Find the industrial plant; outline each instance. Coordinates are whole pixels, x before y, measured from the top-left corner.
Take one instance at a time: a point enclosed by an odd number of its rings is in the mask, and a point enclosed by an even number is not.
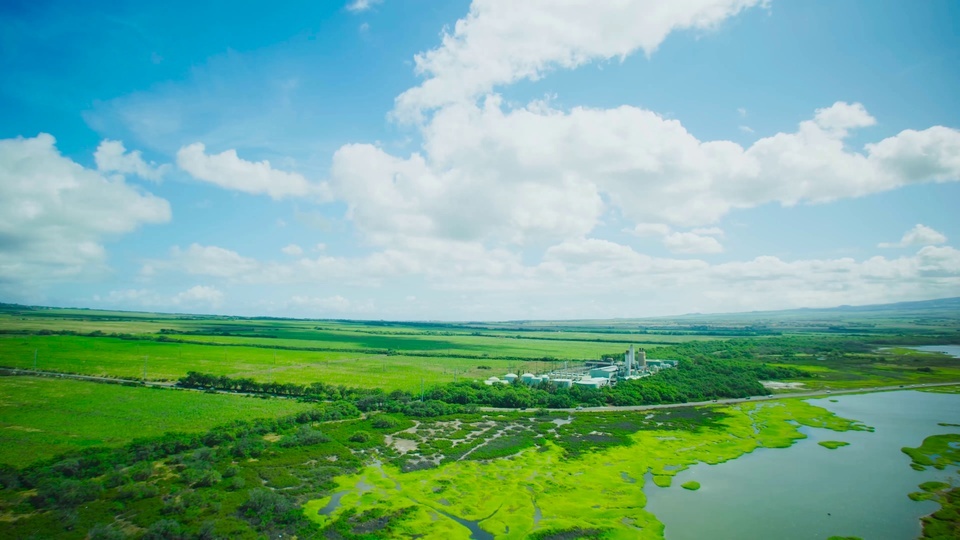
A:
[[[519,375],[509,372],[502,379],[493,375],[484,382],[488,385],[520,383],[533,386],[546,382],[550,382],[561,388],[576,386],[592,388],[614,385],[619,381],[643,378],[656,373],[663,369],[674,368],[678,362],[674,360],[663,360],[647,359],[645,349],[635,349],[634,345],[630,345],[629,349],[624,353],[622,361],[609,358],[597,361],[587,361],[580,365],[571,367],[568,362],[564,362],[564,367],[537,375],[530,373]]]

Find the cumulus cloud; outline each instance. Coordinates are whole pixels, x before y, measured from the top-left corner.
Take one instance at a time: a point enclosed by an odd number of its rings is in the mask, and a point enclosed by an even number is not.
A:
[[[0,139],[0,288],[19,293],[21,284],[37,285],[43,281],[73,279],[106,270],[106,251],[103,242],[130,232],[145,224],[165,223],[171,219],[169,202],[126,183],[121,175],[106,177],[97,171],[86,168],[60,154],[53,136],[42,133],[35,138]]]
[[[280,249],[284,254],[292,256],[299,256],[303,255],[304,251],[299,245],[294,244],[290,244]]]
[[[198,285],[172,295],[165,295],[150,289],[128,289],[112,290],[106,296],[94,295],[94,301],[108,307],[113,307],[129,309],[141,309],[145,308],[156,309],[178,309],[217,308],[221,306],[225,297],[224,293],[215,287]]]
[[[521,2],[510,0],[472,1],[468,15],[456,23],[452,32],[445,32],[440,46],[415,57],[416,71],[427,79],[422,84],[403,93],[396,99],[396,113],[403,118],[417,118],[422,111],[472,99],[501,85],[524,79],[536,79],[555,68],[574,68],[592,61],[625,57],[640,49],[648,55],[655,51],[672,31],[687,29],[709,29],[747,8],[763,4],[764,0],[698,0],[611,2],[532,0]]]
[[[347,10],[355,13],[359,13],[367,11],[371,9],[375,6],[382,3],[384,0],[354,0],[345,6]]]
[[[588,235],[611,207],[635,223],[660,223],[680,228],[709,226],[733,210],[773,203],[792,205],[857,197],[918,183],[956,181],[960,175],[960,131],[938,126],[919,131],[907,130],[857,150],[848,147],[846,140],[852,131],[875,121],[860,104],[839,103],[815,111],[812,119],[800,123],[795,131],[778,133],[745,147],[730,141],[700,141],[677,120],[664,118],[649,110],[628,106],[611,109],[574,108],[568,111],[556,110],[540,102],[508,110],[497,97],[491,97],[482,105],[452,105],[438,111],[423,129],[423,151],[402,159],[371,145],[345,145],[334,156],[331,178],[332,190],[350,206],[347,216],[373,243],[389,244],[399,237],[429,236],[524,244]]]
[[[322,197],[325,189],[324,185],[310,183],[305,177],[299,174],[274,169],[268,160],[256,162],[241,159],[233,148],[217,154],[207,154],[204,144],[198,142],[181,148],[177,154],[177,165],[196,179],[215,184],[223,188],[253,194],[265,194],[276,200],[291,197]]]
[[[946,243],[947,237],[941,233],[933,229],[922,224],[918,224],[905,233],[899,242],[889,243],[880,243],[877,247],[884,248],[900,248],[914,246],[927,246]]]
[[[673,253],[699,254],[718,253],[723,252],[723,247],[717,239],[712,236],[702,235],[691,232],[674,232],[665,236],[663,241],[665,246]]]
[[[166,261],[145,264],[143,269],[149,269],[150,274],[156,273],[158,269],[174,267],[188,274],[230,278],[248,275],[252,272],[257,271],[262,267],[261,263],[254,259],[241,256],[237,252],[216,246],[205,246],[195,243],[185,249],[175,246],[170,250],[170,258]]]
[[[723,251],[722,245],[716,237],[723,237],[723,230],[717,227],[697,228],[690,231],[673,231],[668,225],[660,223],[639,223],[632,229],[625,231],[641,237],[659,237],[664,245],[671,253],[692,254],[698,254],[719,253]]]
[[[158,165],[152,162],[148,163],[143,159],[142,154],[139,150],[127,151],[122,141],[108,140],[102,140],[94,154],[95,162],[98,170],[104,173],[117,172],[123,174],[133,174],[145,179],[159,181],[169,169],[169,165]]]
[[[224,293],[215,287],[198,285],[179,293],[172,298],[173,305],[201,305],[213,307],[217,307],[222,304],[224,297]]]

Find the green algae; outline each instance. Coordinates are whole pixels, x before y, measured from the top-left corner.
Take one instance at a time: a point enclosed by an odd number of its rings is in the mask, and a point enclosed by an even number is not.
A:
[[[850,443],[842,441],[822,441],[818,443],[819,445],[832,450],[849,445]]]
[[[695,481],[689,481],[682,484],[681,485],[682,488],[689,490],[694,491],[698,490],[701,486],[699,482]]]
[[[714,423],[692,424],[684,429],[645,429],[629,434],[629,443],[571,455],[558,443],[547,437],[536,439],[537,449],[529,448],[509,457],[485,461],[459,460],[430,469],[405,472],[393,464],[371,465],[356,475],[338,477],[333,492],[339,495],[339,504],[330,509],[333,495],[306,503],[304,511],[308,518],[326,527],[347,516],[350,511],[378,509],[384,514],[403,516],[382,533],[384,538],[402,538],[417,534],[424,538],[470,539],[472,533],[462,522],[472,523],[497,538],[525,538],[536,533],[575,530],[602,531],[602,538],[663,538],[663,525],[645,508],[644,481],[648,472],[656,485],[669,485],[674,475],[697,463],[717,464],[737,458],[758,448],[784,448],[805,437],[798,425],[843,431],[870,429],[861,424],[837,417],[825,410],[800,400],[784,400],[775,402],[747,403],[725,408],[723,418]],[[649,413],[637,411],[637,419]],[[327,516],[317,513],[329,508]]]

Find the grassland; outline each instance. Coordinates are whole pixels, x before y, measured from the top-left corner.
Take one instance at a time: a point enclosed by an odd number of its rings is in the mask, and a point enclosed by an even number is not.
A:
[[[239,419],[282,416],[306,409],[307,405],[288,400],[268,400],[230,395],[206,395],[201,393],[90,383],[68,380],[27,377],[0,377],[0,463],[21,466],[68,451],[97,446],[118,446],[140,437],[154,437],[170,431],[203,432],[216,425]]]
[[[422,384],[431,385],[458,380],[482,379],[511,372],[542,371],[550,365],[546,361],[582,361],[624,351],[630,343],[642,345],[643,335],[539,332],[531,335],[487,331],[467,325],[425,325],[387,326],[339,321],[315,321],[182,316],[81,310],[24,308],[0,310],[0,366],[131,379],[172,381],[192,371],[235,377],[248,377],[263,382],[323,383],[370,388],[418,390]],[[660,343],[676,343],[694,339],[683,336],[663,336]]]

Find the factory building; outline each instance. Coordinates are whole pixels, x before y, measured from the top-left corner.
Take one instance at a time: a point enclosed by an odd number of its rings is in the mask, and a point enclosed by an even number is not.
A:
[[[598,377],[587,377],[574,382],[574,384],[578,386],[592,388],[596,389],[607,385],[612,381],[608,378]]]
[[[615,378],[620,369],[616,366],[607,366],[603,367],[594,368],[589,371],[589,376],[592,378],[601,378],[610,379]]]
[[[492,377],[485,381],[488,385],[501,383],[508,384],[518,381],[531,386],[550,381],[560,388],[570,388],[574,386],[594,388],[615,384],[619,381],[637,379],[649,376],[663,369],[676,367],[678,362],[674,360],[648,360],[644,349],[631,345],[623,354],[623,362],[616,358],[605,358],[601,360],[588,360],[573,366],[566,362],[562,368],[558,368],[544,374],[525,373],[519,376],[513,373],[506,374],[502,380]]]

